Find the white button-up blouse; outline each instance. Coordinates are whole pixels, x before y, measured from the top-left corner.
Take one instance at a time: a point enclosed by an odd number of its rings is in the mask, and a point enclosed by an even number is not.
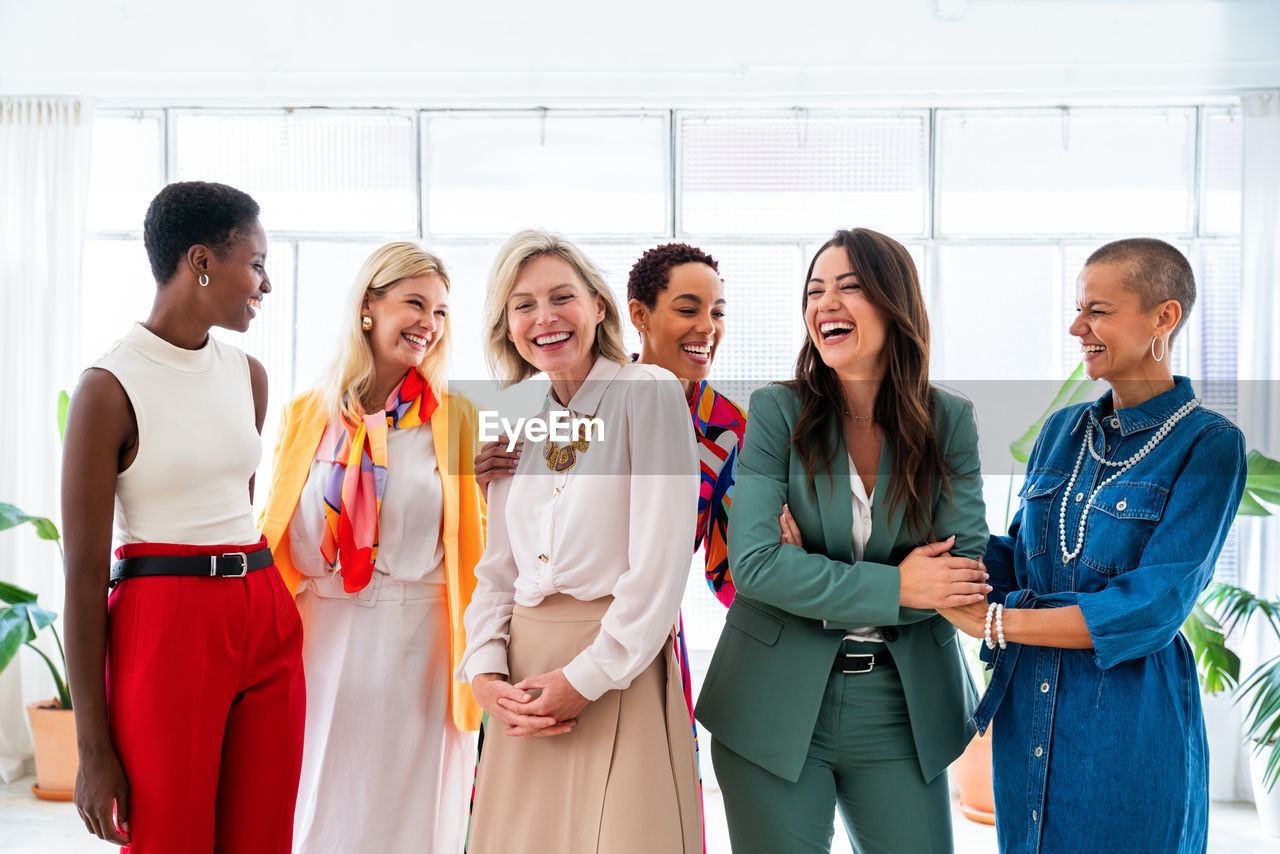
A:
[[[564,472],[549,469],[545,442],[527,441],[515,475],[489,483],[488,547],[474,571],[478,582],[464,618],[468,643],[455,677],[469,682],[480,673],[508,674],[507,645],[513,605],[535,606],[550,594],[563,593],[585,602],[613,595],[595,641],[562,668],[568,682],[590,701],[613,689],[625,689],[655,658],[677,619],[695,536],[699,477],[695,439],[682,386],[667,370],[647,364],[620,364],[599,357],[584,384],[564,408],[550,397],[538,417],[550,422],[555,412],[599,419],[604,429]]]

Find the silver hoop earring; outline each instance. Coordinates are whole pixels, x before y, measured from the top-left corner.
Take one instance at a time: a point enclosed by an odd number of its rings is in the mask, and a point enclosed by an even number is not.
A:
[[[198,282],[201,287],[208,287],[210,279],[207,273],[199,275]]]
[[[1157,362],[1161,362],[1167,353],[1168,345],[1166,341],[1161,337],[1156,336],[1151,340],[1151,352],[1153,359]],[[1161,351],[1159,356],[1156,355],[1155,348],[1156,341],[1160,341],[1162,345]]]

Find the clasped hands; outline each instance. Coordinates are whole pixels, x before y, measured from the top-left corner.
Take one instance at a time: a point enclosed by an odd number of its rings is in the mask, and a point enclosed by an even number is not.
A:
[[[506,675],[495,673],[479,674],[472,680],[472,689],[476,700],[492,719],[502,722],[506,726],[505,735],[517,737],[545,737],[568,733],[576,726],[577,716],[589,702],[566,679],[561,668],[547,673],[526,678],[512,685]]]

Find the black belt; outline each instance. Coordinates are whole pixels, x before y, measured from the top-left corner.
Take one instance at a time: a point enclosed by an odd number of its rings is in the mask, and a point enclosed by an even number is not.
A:
[[[232,552],[206,556],[146,556],[125,558],[114,563],[111,570],[110,583],[113,585],[126,578],[150,576],[196,576],[233,578],[244,577],[249,572],[271,566],[274,562],[270,549],[265,547],[251,552]]]
[[[832,669],[832,673],[842,673],[847,675],[871,672],[874,668],[889,667],[896,667],[892,655],[887,651],[871,654],[867,653],[859,654],[846,653],[842,652],[837,653]]]

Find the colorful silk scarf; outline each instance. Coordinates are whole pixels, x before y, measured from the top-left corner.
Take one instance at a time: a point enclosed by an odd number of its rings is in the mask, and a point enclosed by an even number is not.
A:
[[[385,490],[387,473],[386,441],[389,429],[410,429],[428,421],[439,403],[418,370],[410,370],[389,397],[383,412],[363,414],[348,400],[336,419],[330,420],[316,456],[316,461],[335,463],[324,493],[326,524],[321,543],[322,554],[331,567],[340,564],[344,590],[349,593],[363,589],[370,581],[378,549],[378,515]]]

